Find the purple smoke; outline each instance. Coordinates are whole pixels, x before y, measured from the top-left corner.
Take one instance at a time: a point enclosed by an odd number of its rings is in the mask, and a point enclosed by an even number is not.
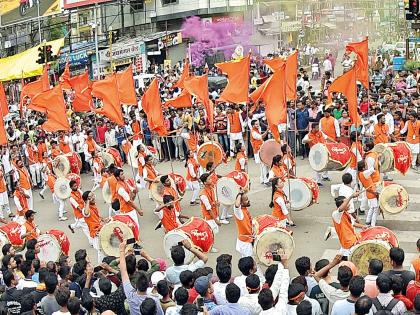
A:
[[[223,52],[226,60],[230,60],[235,47],[240,44],[244,47],[244,55],[248,52],[251,47],[250,38],[252,34],[252,27],[247,23],[237,21],[227,20],[214,23],[208,23],[202,21],[200,17],[193,16],[185,20],[182,26],[182,36],[190,38],[192,42],[190,46],[191,61],[194,66],[199,66],[204,64],[206,56],[214,55],[218,51]]]

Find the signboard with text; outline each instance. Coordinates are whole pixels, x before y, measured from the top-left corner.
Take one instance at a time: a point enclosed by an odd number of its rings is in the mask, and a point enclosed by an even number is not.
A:
[[[101,3],[108,2],[113,1],[111,0],[63,0],[63,8],[65,9],[69,9],[84,6],[92,5]]]

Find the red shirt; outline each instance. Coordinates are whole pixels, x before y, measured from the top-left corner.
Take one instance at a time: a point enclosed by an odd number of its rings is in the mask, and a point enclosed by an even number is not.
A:
[[[367,113],[368,112],[369,104],[368,102],[362,102],[359,107],[361,112],[363,113]]]
[[[406,291],[406,297],[412,302],[414,302],[414,300],[418,293],[419,295],[420,293],[420,282],[411,281],[408,285]]]
[[[405,296],[401,294],[395,295],[394,293],[394,298],[395,298],[403,302],[405,305],[407,309],[408,310],[412,310],[413,308],[413,302],[411,301]]]
[[[105,141],[105,132],[107,131],[107,127],[105,126],[98,126],[97,128],[97,132],[98,142],[100,143],[104,143]]]
[[[188,289],[189,298],[188,299],[187,303],[194,303],[194,302],[199,295],[197,291],[196,292],[195,288],[190,288],[192,289]]]

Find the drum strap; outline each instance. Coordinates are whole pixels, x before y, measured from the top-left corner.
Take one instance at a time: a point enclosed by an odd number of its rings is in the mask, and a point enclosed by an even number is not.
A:
[[[400,300],[394,298],[385,306],[382,305],[378,298],[376,298],[372,300],[373,304],[374,304],[377,311],[382,310],[388,311],[392,311],[392,310]]]

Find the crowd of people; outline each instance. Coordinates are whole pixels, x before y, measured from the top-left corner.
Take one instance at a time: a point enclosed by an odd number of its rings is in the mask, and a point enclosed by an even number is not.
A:
[[[379,212],[377,184],[382,181],[379,164],[380,157],[373,149],[375,144],[406,141],[411,151],[412,171],[417,172],[420,143],[420,122],[418,118],[418,91],[410,91],[420,80],[420,71],[413,73],[398,72],[384,79],[375,72],[371,77],[371,88],[358,90],[361,125],[356,127],[350,119],[346,100],[343,95],[333,95],[333,104],[327,108],[328,88],[336,75],[330,56],[326,56],[321,81],[321,90],[312,87],[306,68],[300,68],[297,77],[297,99],[287,103],[287,123],[278,126],[282,154],[274,156],[271,165],[264,164],[258,154],[264,141],[273,138],[262,103],[243,105],[217,103],[214,110],[214,126],[210,126],[207,113],[199,103],[187,108],[163,107],[164,120],[168,135],[160,136],[149,128],[147,117],[141,106],[142,89],[138,91],[139,106],[123,106],[124,125],[120,126],[94,113],[74,113],[71,106],[73,93],[66,95],[71,132],[47,133],[39,127],[44,118],[42,113],[31,111],[7,121],[8,144],[1,148],[0,219],[3,224],[18,222],[20,226],[20,237],[25,243],[25,251],[19,254],[11,244],[2,246],[0,314],[140,314],[144,315],[177,314],[334,314],[420,314],[420,257],[412,261],[410,270],[403,269],[404,251],[397,247],[390,249],[391,270],[384,270],[385,262],[375,259],[369,261],[369,274],[363,277],[348,259],[350,251],[360,238],[357,230],[375,226]],[[233,206],[220,205],[215,190],[218,179],[217,166],[210,162],[204,168],[197,162],[197,147],[205,142],[218,143],[222,149],[227,163],[232,160],[236,171],[245,173],[252,158],[260,167],[260,184],[271,187],[270,213],[282,228],[296,227],[283,187],[287,179],[296,176],[296,157],[307,158],[310,150],[316,143],[341,142],[349,146],[352,158],[342,177],[342,183],[331,188],[337,192],[336,209],[332,214],[333,227],[328,230],[327,238],[335,230],[341,247],[338,255],[331,261],[322,259],[313,264],[306,255],[295,259],[295,267],[299,275],[291,278],[287,256],[281,252],[276,254],[277,263],[264,268],[253,254],[253,230],[247,189],[240,190]],[[241,257],[236,263],[228,253],[218,256],[216,266],[208,266],[208,256],[184,240],[170,249],[171,264],[157,258],[140,246],[128,246],[126,241],[121,242],[118,256],[105,255],[97,233],[115,214],[126,215],[139,228],[144,214],[138,200],[138,192],[160,182],[164,187],[163,202],[156,204],[155,212],[166,233],[180,226],[189,218],[182,213],[179,192],[173,188],[167,174],[159,174],[156,163],[175,160],[185,161],[185,178],[191,193],[190,206],[200,205],[201,215],[215,234],[233,217],[237,225],[236,249]],[[58,262],[40,260],[38,239],[40,232],[35,222],[36,210],[33,199],[35,188],[43,200],[48,188],[57,207],[57,221],[69,221],[65,209],[66,201],[72,206],[75,222],[68,225],[69,233],[81,229],[98,256],[88,258],[85,249],[76,250],[73,263],[70,257],[62,255]],[[54,159],[61,155],[75,152],[81,160],[80,174],[93,175],[94,185],[82,191],[78,180],[69,180],[70,197],[64,201],[55,191]],[[161,97],[164,102],[179,95],[181,89],[172,87],[185,69],[181,67],[158,69]],[[111,164],[106,168],[100,154],[106,149],[116,149],[125,164],[129,161],[134,146],[137,163],[132,180],[119,165]],[[250,93],[267,79],[271,69],[256,60],[251,63]],[[95,190],[109,185],[112,201],[109,207],[109,217],[101,217],[96,203]],[[327,172],[315,172],[314,180],[320,188],[330,180]],[[215,102],[219,97],[223,88],[210,88],[208,97]],[[345,71],[354,65],[346,55],[341,63]],[[185,263],[186,253],[192,253],[196,259],[191,263]],[[361,209],[355,209],[355,198],[362,199]],[[210,75],[216,74],[218,70],[212,67],[206,70]],[[364,225],[358,216],[367,211]],[[234,263],[241,275],[233,276]],[[213,245],[209,251],[216,254],[219,250]],[[337,268],[337,280],[330,273]],[[12,212],[9,197],[15,206]],[[420,239],[416,245],[420,253]]]

